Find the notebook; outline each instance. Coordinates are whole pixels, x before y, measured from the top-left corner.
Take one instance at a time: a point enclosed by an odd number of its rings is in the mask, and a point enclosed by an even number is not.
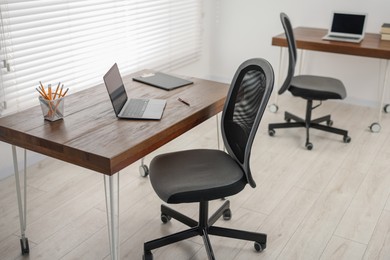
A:
[[[138,77],[134,77],[133,80],[139,82],[144,83],[149,85],[167,90],[171,90],[177,88],[188,85],[193,84],[193,82],[188,80],[177,77],[163,73],[159,72],[154,72],[156,73],[145,73],[145,74]]]
[[[333,12],[332,22],[327,35],[322,39],[327,40],[341,41],[358,43],[363,40],[364,36],[366,20],[367,20],[367,14],[361,13],[351,13]]]
[[[117,64],[115,63],[104,76],[103,78],[112,104],[116,115],[118,118],[133,119],[161,119],[164,110],[166,105],[166,100],[156,99],[140,99],[128,98]]]

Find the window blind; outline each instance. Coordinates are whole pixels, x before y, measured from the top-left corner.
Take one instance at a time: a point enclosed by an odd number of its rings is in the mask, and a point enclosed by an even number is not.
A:
[[[45,85],[63,83],[65,87],[69,87],[69,94],[103,82],[102,77],[114,62],[118,63],[122,75],[141,69],[147,68],[168,71],[199,59],[201,47],[201,1],[193,0],[147,0],[141,1],[87,0],[77,1],[51,0],[25,1],[21,0],[6,1],[0,0],[1,38],[1,79],[0,95],[7,106],[2,115],[7,114],[38,104],[36,88],[40,81]]]

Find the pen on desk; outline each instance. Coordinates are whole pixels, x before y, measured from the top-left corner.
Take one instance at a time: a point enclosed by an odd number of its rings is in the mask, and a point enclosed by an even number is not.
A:
[[[189,102],[184,100],[180,98],[178,98],[178,102],[179,101],[183,103],[188,106],[190,106],[190,103]]]

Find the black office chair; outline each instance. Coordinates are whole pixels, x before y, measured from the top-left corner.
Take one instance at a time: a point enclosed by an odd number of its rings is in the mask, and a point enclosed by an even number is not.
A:
[[[306,128],[306,142],[305,146],[309,150],[313,149],[313,145],[309,139],[309,129],[312,128],[318,129],[324,131],[342,135],[344,143],[348,143],[352,140],[348,135],[348,131],[332,127],[333,122],[330,115],[327,115],[316,119],[312,119],[311,116],[313,110],[322,104],[322,101],[330,99],[344,99],[346,96],[346,90],[343,84],[340,80],[334,78],[310,75],[302,75],[294,76],[297,56],[296,44],[291,23],[287,15],[281,12],[280,16],[287,40],[289,57],[288,72],[285,80],[278,92],[279,95],[284,93],[287,89],[291,92],[293,96],[300,97],[307,100],[306,111],[306,117],[303,119],[288,112],[285,112],[284,119],[288,122],[282,123],[275,123],[269,124],[269,136],[275,136],[275,129],[282,128],[287,128],[302,127]],[[313,106],[313,101],[320,101],[319,105]],[[320,124],[326,121],[326,124]]]
[[[249,163],[251,148],[255,135],[273,88],[274,76],[271,65],[263,59],[251,59],[240,65],[232,81],[223,110],[221,122],[222,136],[227,152],[215,149],[201,149],[181,151],[159,155],[151,161],[149,174],[152,187],[160,198],[167,203],[173,204],[199,202],[199,221],[194,220],[164,205],[161,206],[161,220],[165,223],[173,218],[189,226],[187,230],[144,243],[144,259],[154,259],[151,250],[173,243],[199,235],[202,236],[209,259],[215,259],[208,235],[213,235],[246,240],[255,242],[254,246],[257,251],[261,251],[266,248],[266,234],[236,230],[214,226],[213,225],[222,215],[225,220],[231,219],[231,212],[228,199],[212,216],[208,218],[208,202],[214,200],[234,195],[241,191],[248,183],[253,189],[256,185],[252,177]]]

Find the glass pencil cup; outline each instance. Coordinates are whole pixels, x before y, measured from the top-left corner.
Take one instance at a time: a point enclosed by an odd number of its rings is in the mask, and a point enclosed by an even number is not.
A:
[[[40,96],[39,99],[42,112],[45,120],[52,121],[57,121],[55,120],[63,119],[64,115],[64,97],[51,100],[46,99]]]

